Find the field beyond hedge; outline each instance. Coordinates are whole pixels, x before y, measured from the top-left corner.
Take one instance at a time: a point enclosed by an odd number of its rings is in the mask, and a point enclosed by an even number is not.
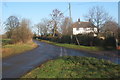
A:
[[[102,59],[100,60],[95,58],[89,57],[85,57],[69,56],[65,56],[54,60],[51,60],[45,63],[28,73],[21,78],[118,78],[120,75],[120,65],[115,64],[109,61],[106,61]]]

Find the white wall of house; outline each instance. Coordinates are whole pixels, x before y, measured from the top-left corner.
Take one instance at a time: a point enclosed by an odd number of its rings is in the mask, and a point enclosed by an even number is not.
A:
[[[97,28],[73,28],[73,35],[82,34],[84,34],[92,32],[97,32]]]

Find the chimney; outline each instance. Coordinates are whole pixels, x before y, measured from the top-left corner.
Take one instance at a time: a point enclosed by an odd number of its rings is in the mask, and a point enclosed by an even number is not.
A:
[[[80,22],[80,18],[79,17],[78,22]]]
[[[91,22],[91,19],[89,19],[89,22]]]

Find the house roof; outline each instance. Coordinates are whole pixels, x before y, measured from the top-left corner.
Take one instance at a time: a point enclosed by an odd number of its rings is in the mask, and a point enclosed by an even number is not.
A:
[[[76,22],[72,25],[74,29],[75,28],[90,28],[91,27],[92,28],[97,27],[95,25],[90,22]]]

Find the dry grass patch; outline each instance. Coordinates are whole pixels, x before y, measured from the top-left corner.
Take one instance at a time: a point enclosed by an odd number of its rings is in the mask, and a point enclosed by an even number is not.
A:
[[[2,47],[2,58],[3,58],[17,54],[22,53],[26,51],[31,50],[37,47],[37,44],[33,42],[28,42],[30,43],[24,43],[26,44],[21,43],[17,44],[9,44]]]

